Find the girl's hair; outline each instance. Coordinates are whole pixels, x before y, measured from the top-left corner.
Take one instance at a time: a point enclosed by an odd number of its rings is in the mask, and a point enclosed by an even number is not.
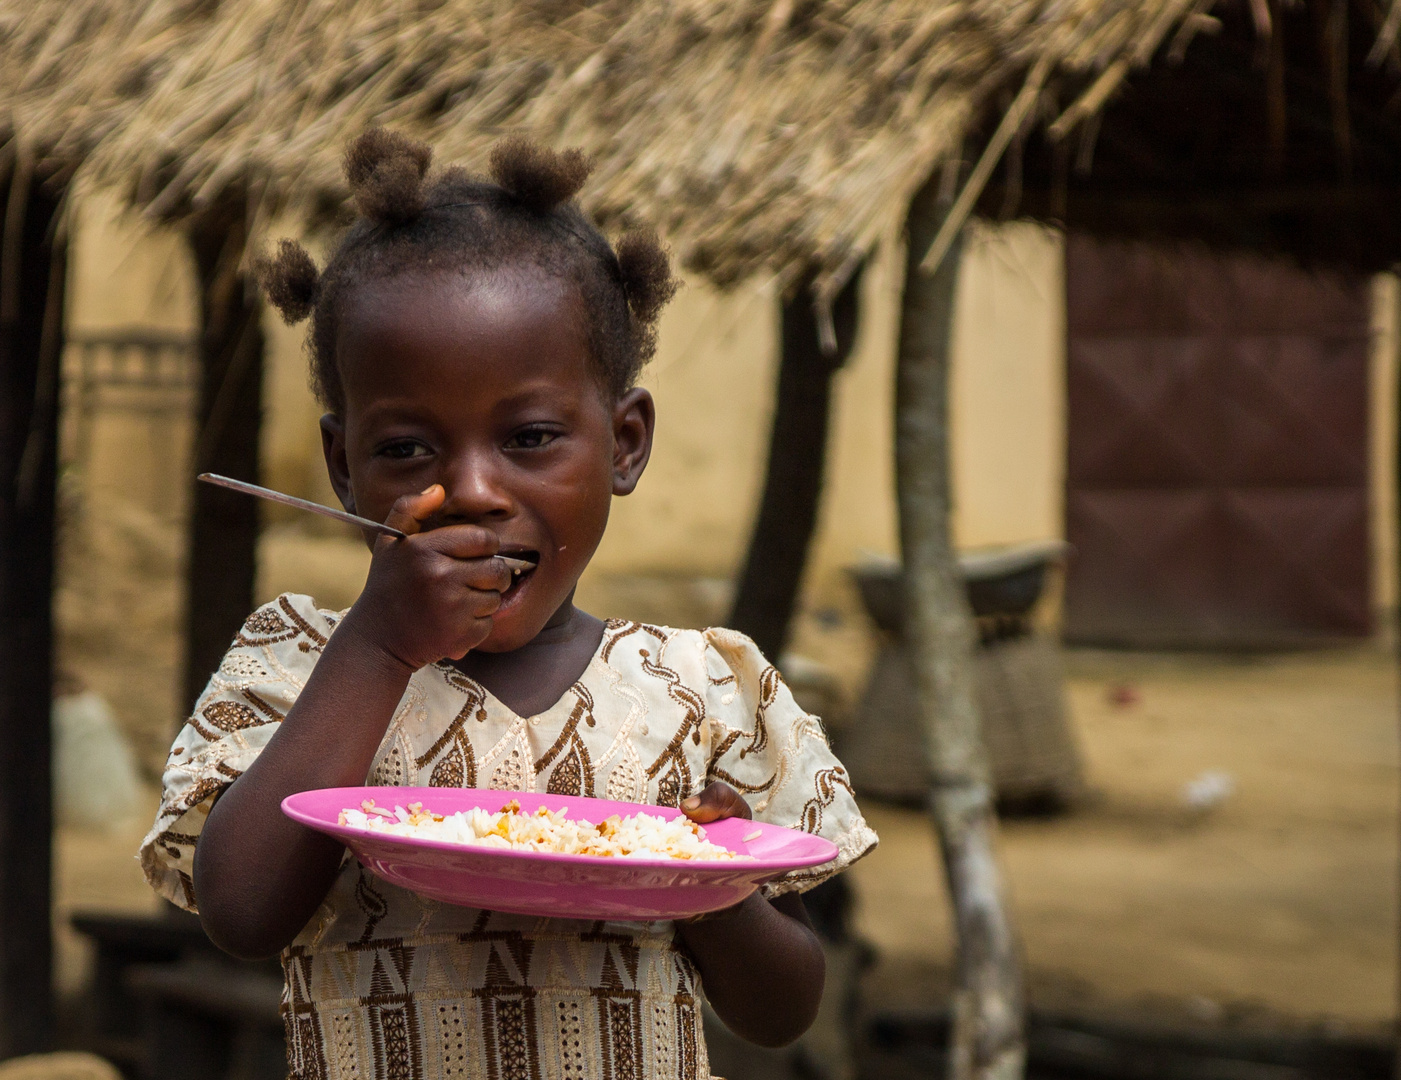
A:
[[[579,149],[557,153],[519,137],[500,142],[490,154],[491,182],[454,167],[430,177],[431,147],[394,132],[374,127],[349,143],[343,166],[359,214],[321,272],[301,244],[283,239],[274,256],[257,259],[253,270],[266,295],[289,324],[313,318],[308,342],[312,387],[325,407],[338,414],[345,409],[344,391],[335,353],[338,319],[345,297],[362,282],[419,270],[475,273],[528,264],[572,282],[580,291],[589,351],[603,385],[616,397],[630,388],[655,349],[657,316],[678,288],[665,252],[652,233],[629,233],[613,248],[572,199],[590,172],[590,163]]]

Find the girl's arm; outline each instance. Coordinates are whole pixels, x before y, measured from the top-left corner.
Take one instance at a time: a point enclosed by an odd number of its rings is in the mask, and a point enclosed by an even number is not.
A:
[[[707,999],[725,1024],[740,1037],[762,1046],[777,1047],[791,1043],[809,1028],[816,1016],[823,989],[825,962],[821,946],[798,895],[792,892],[769,901],[756,892],[738,905],[693,922],[679,922],[678,931],[700,970]],[[748,806],[735,789],[718,781],[682,804],[683,811],[699,824],[727,817],[752,817]]]
[[[202,922],[212,941],[234,955],[250,959],[274,955],[291,942],[315,912],[335,879],[345,850],[340,842],[292,822],[281,813],[280,802],[289,795],[314,788],[363,785],[379,745],[414,671],[443,657],[461,657],[485,637],[511,575],[493,555],[498,542],[493,532],[473,526],[451,526],[420,533],[418,524],[442,504],[441,488],[399,500],[387,522],[410,535],[405,539],[378,541],[364,592],[328,641],[296,703],[254,763],[218,798],[200,835],[194,858],[194,888]]]

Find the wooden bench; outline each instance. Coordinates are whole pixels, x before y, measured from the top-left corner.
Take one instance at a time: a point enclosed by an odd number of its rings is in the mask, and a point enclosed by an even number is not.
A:
[[[161,916],[134,916],[79,912],[70,919],[74,928],[95,942],[95,967],[85,1011],[86,1047],[119,1064],[127,1075],[147,1080],[282,1080],[286,1075],[285,1049],[279,1009],[282,987],[281,968],[275,960],[249,963],[236,960],[219,951],[207,938],[197,917],[172,908]]]

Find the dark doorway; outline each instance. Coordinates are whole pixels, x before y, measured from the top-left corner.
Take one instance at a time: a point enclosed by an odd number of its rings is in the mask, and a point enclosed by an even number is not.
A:
[[[1076,548],[1066,589],[1066,637],[1077,642],[1139,646],[1246,647],[1279,645],[1370,633],[1367,422],[1370,294],[1366,277],[1301,270],[1287,263],[1191,248],[1104,241],[1073,234],[1067,245],[1068,387],[1067,538]]]

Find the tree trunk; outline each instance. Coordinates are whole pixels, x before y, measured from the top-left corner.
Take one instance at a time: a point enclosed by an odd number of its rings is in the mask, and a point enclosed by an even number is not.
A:
[[[827,356],[821,348],[811,292],[806,281],[783,303],[781,321],[781,359],[765,485],[728,626],[748,634],[775,664],[786,645],[816,521],[824,478],[832,377],[849,356],[855,338],[860,273],[856,273],[838,295],[831,309],[837,344],[835,352]]]
[[[52,594],[54,563],[58,398],[62,348],[66,247],[60,199],[38,188],[22,150],[0,169],[0,205],[4,215],[0,238],[0,1059],[48,1049],[53,1032],[51,896],[51,707],[53,664]]]
[[[200,371],[193,473],[210,471],[257,483],[264,343],[260,322],[260,304],[240,268],[247,237],[242,202],[232,199],[209,210],[191,223],[187,234],[198,271],[201,292]],[[188,712],[253,607],[259,522],[258,500],[193,480],[191,519],[188,533],[183,700]]]
[[[908,254],[899,339],[896,418],[897,487],[903,560],[906,625],[932,778],[929,807],[939,837],[956,923],[958,954],[948,1075],[954,1080],[1006,1080],[1022,1075],[1025,1057],[1022,989],[1018,955],[994,851],[995,821],[992,792],[977,703],[974,666],[975,628],[952,546],[948,396],[954,292],[962,242],[959,238],[934,274],[924,275],[918,265],[947,211],[935,177],[913,198],[908,221]]]

